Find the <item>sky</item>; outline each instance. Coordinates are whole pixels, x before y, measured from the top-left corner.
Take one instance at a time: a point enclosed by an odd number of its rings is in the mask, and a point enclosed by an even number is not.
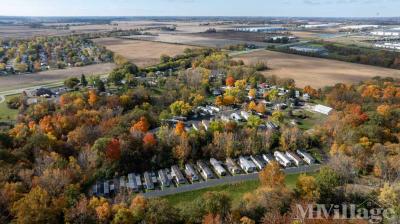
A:
[[[7,16],[268,16],[309,17],[393,17],[400,16],[400,0],[0,0],[1,5],[0,10],[0,15]]]

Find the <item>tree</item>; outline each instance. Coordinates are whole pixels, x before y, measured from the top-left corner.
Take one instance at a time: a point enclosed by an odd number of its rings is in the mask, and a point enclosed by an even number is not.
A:
[[[387,183],[385,183],[383,187],[380,190],[378,197],[379,202],[383,205],[387,207],[391,207],[399,204],[400,201],[398,192],[396,191],[394,187]]]
[[[283,113],[279,111],[276,111],[272,113],[271,121],[272,120],[274,122],[278,123],[282,123],[284,119],[284,117]]]
[[[82,85],[82,86],[86,87],[88,84],[88,82],[85,75],[83,73],[81,76],[80,82]]]
[[[284,172],[280,169],[280,165],[276,162],[272,162],[267,165],[259,174],[259,178],[262,186],[274,188],[275,187],[280,187],[285,186],[285,176]]]
[[[144,145],[149,147],[153,146],[157,144],[157,142],[153,134],[151,133],[145,133],[147,134],[143,137],[143,141]]]
[[[61,211],[54,204],[50,196],[46,191],[39,187],[35,187],[27,194],[22,198],[13,204],[12,211],[15,215],[17,223],[23,224],[36,223],[60,223],[60,215]]]
[[[150,126],[146,117],[142,116],[143,117],[140,117],[139,121],[136,123],[131,127],[131,131],[139,131],[143,133],[145,133],[149,130]]]
[[[228,76],[226,79],[226,85],[230,87],[233,87],[235,83],[235,79],[231,76]]]
[[[185,126],[183,122],[179,121],[176,125],[175,130],[175,134],[179,136],[181,136],[184,132],[185,134]]]
[[[256,89],[253,88],[249,90],[248,96],[252,99],[254,99],[256,96]]]
[[[109,160],[114,161],[120,160],[119,159],[121,155],[121,147],[119,139],[115,138],[113,138],[108,144],[106,150],[106,156]]]
[[[248,110],[255,110],[257,106],[255,102],[253,101],[251,101],[248,106]]]
[[[88,98],[88,103],[93,107],[96,103],[98,101],[98,97],[95,91],[94,90],[90,90],[88,94],[89,95]]]
[[[262,114],[264,114],[266,112],[266,108],[265,104],[264,104],[260,102],[255,109],[256,112]]]
[[[184,102],[185,101],[177,101],[173,103],[170,106],[171,113],[176,116],[187,116],[190,112],[192,108],[189,104]]]
[[[334,195],[335,189],[339,184],[339,178],[335,171],[334,170],[330,168],[325,166],[326,167],[322,167],[320,171],[316,177],[316,183],[318,187],[318,191],[320,192],[320,200],[324,200],[324,202],[330,202],[330,201]]]
[[[72,89],[73,88],[74,88],[80,83],[79,79],[75,78],[70,78],[66,80],[65,79],[64,84],[65,86]]]
[[[147,211],[145,217],[145,221],[146,223],[159,224],[174,224],[179,223],[179,215],[177,209],[176,209],[170,205],[166,199],[151,199],[148,204],[147,209]]]
[[[250,115],[248,119],[247,124],[250,127],[255,128],[262,124],[262,121],[260,117],[255,115]]]
[[[301,198],[308,201],[313,201],[319,198],[318,186],[317,186],[315,178],[312,176],[308,176],[304,174],[301,174],[298,179],[296,185],[296,192],[300,198]]]

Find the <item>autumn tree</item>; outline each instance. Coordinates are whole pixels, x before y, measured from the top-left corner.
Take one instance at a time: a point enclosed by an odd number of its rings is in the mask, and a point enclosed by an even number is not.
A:
[[[179,136],[181,136],[184,132],[185,134],[185,124],[181,121],[179,121],[176,125],[175,130],[175,134]]]
[[[55,206],[54,202],[50,196],[46,191],[39,187],[35,187],[28,193],[22,198],[18,201],[13,204],[12,210],[15,215],[17,223],[23,224],[36,223],[60,223],[61,211],[58,206]]]
[[[119,159],[121,155],[121,147],[119,139],[115,138],[113,138],[108,144],[106,150],[106,156],[109,160],[114,161],[119,160]]]
[[[275,187],[280,187],[285,186],[285,176],[284,172],[280,169],[280,165],[276,162],[272,162],[274,163],[269,163],[259,174],[259,178],[262,186],[274,188]]]
[[[144,133],[148,131],[150,126],[146,117],[142,116],[143,117],[140,117],[139,121],[132,126],[131,128],[131,132],[135,131],[139,131]]]
[[[192,108],[189,104],[184,102],[185,101],[177,101],[170,105],[170,109],[172,114],[178,116],[187,116],[190,112]]]
[[[153,134],[151,133],[146,133],[146,134],[143,138],[143,144],[148,147],[149,147],[153,146],[157,144],[157,142]]]
[[[230,87],[233,87],[235,83],[235,79],[231,76],[228,76],[226,79],[226,85]]]
[[[94,90],[90,90],[88,94],[88,102],[90,106],[91,104],[92,108],[96,103],[98,101],[98,97],[95,91]]]
[[[318,187],[316,183],[315,178],[312,176],[308,176],[304,174],[303,174],[299,176],[299,177],[296,184],[296,190],[295,190],[299,197],[305,200],[309,201],[313,201],[319,198],[319,194]]]

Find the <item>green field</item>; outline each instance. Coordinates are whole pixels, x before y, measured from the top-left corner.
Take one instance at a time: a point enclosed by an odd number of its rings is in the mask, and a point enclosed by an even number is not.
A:
[[[245,193],[251,192],[255,190],[259,187],[259,181],[257,180],[255,181],[249,181],[233,184],[221,185],[204,189],[172,195],[167,196],[163,197],[168,200],[171,204],[178,208],[183,208],[189,203],[195,200],[200,197],[205,193],[210,191],[219,192],[227,192],[229,196],[230,196],[232,200],[233,206],[237,206],[240,202],[241,199]],[[297,179],[300,174],[286,175],[286,184],[289,188],[294,189]]]
[[[0,103],[0,122],[6,122],[16,120],[17,114],[18,114],[18,110],[9,109],[7,106],[7,100],[15,96],[16,95],[5,96],[5,101],[2,103]]]

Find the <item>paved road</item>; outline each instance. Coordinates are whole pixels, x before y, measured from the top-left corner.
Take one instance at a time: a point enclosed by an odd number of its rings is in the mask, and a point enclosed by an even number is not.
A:
[[[226,184],[230,184],[248,181],[253,180],[258,180],[258,173],[253,173],[251,174],[246,174],[233,176],[229,176],[222,178],[218,179],[214,179],[203,182],[192,184],[190,184],[175,188],[176,187],[166,189],[164,190],[160,190],[144,193],[142,195],[149,198],[154,197],[159,197],[176,194],[186,192],[207,188],[219,185]],[[296,167],[290,168],[284,170],[286,174],[295,174],[309,172],[313,172],[317,171],[320,167],[320,165],[315,165],[311,166]]]

